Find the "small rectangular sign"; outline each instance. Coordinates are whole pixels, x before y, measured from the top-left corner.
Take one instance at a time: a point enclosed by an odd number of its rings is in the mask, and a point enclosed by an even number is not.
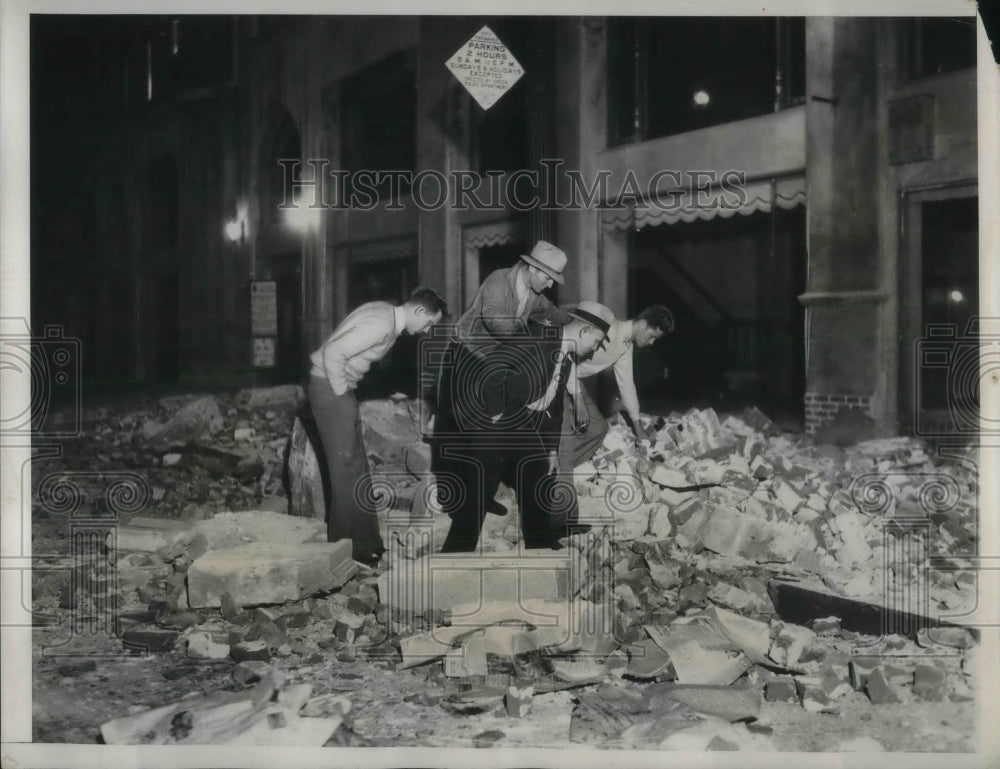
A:
[[[265,337],[263,338],[254,338],[253,343],[253,366],[259,368],[273,368],[275,365],[275,341],[274,337]]]
[[[252,336],[277,336],[277,294],[275,281],[253,281],[251,287]]]

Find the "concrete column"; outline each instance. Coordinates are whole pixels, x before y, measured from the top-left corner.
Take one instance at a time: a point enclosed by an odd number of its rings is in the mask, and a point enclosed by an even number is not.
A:
[[[867,412],[879,386],[878,330],[881,319],[879,224],[878,178],[884,162],[879,150],[877,114],[878,80],[877,19],[813,17],[806,22],[807,68],[807,136],[806,159],[809,208],[807,240],[809,257],[807,292],[800,298],[807,309],[807,429],[813,429],[845,408]]]
[[[420,23],[416,82],[417,92],[417,171],[436,170],[447,177],[466,154],[460,143],[467,132],[462,120],[467,111],[461,108],[465,98],[462,87],[445,67],[446,60],[481,27],[482,21],[474,18],[424,17]],[[419,215],[419,281],[439,291],[447,302],[454,318],[462,312],[462,269],[461,229],[451,205],[446,205],[434,210],[422,210]]]
[[[556,38],[559,54],[555,75],[555,122],[556,156],[564,162],[557,180],[557,201],[568,201],[571,196],[570,180],[565,172],[579,172],[589,187],[597,173],[598,154],[606,147],[606,40],[604,19],[586,17],[559,19],[556,23]],[[570,256],[566,284],[560,298],[567,302],[589,299],[619,301],[620,288],[628,289],[624,270],[606,275],[611,293],[602,295],[599,271],[600,232],[599,213],[594,210],[574,210],[567,208],[556,212],[558,243]],[[615,311],[623,314],[627,308],[623,306]]]
[[[626,318],[628,310],[628,289],[627,272],[629,260],[629,231],[604,227],[601,231],[600,253],[597,261],[600,265],[600,276],[601,282],[599,294],[600,301],[612,310],[618,318]]]

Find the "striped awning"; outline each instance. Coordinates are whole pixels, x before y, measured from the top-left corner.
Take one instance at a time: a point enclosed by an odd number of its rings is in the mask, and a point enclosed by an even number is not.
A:
[[[729,218],[737,214],[746,215],[758,212],[770,212],[773,208],[790,209],[806,203],[806,181],[804,175],[751,181],[739,188],[715,187],[703,190],[683,190],[671,191],[670,197],[664,196],[662,202],[648,200],[623,208],[605,210],[602,215],[602,226],[608,229],[624,230],[699,220],[710,220],[717,217]]]

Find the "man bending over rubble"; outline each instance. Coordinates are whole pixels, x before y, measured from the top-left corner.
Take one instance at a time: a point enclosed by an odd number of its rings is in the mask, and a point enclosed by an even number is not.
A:
[[[564,410],[563,427],[559,450],[560,473],[568,474],[578,465],[590,459],[601,445],[608,430],[608,424],[585,388],[580,385],[579,379],[592,376],[613,367],[624,409],[628,415],[637,440],[654,440],[639,420],[640,409],[633,374],[633,348],[650,346],[675,328],[671,311],[660,304],[647,307],[634,320],[617,320],[609,309],[595,302],[581,302],[579,306],[595,314],[610,315],[611,320],[607,343],[595,349],[589,357],[580,361],[577,370],[578,378],[570,383],[569,392],[575,404],[575,425],[569,410]]]
[[[362,304],[345,318],[321,347],[311,355],[312,366],[308,395],[326,457],[331,487],[327,513],[328,541],[352,538],[354,560],[374,566],[384,551],[379,530],[355,389],[372,364],[386,355],[401,333],[422,334],[448,313],[444,300],[431,288],[417,287],[401,307],[382,300]]]
[[[449,516],[460,499],[465,496],[482,497],[487,511],[504,514],[507,510],[492,498],[501,481],[493,466],[478,468],[465,458],[483,438],[481,422],[489,422],[483,411],[481,385],[488,372],[505,366],[502,345],[504,339],[525,333],[529,319],[545,324],[561,326],[572,320],[566,311],[554,305],[543,293],[555,283],[564,284],[563,271],[569,259],[563,250],[545,241],[537,241],[530,254],[524,254],[514,266],[494,271],[483,281],[469,306],[455,324],[455,333],[442,357],[446,361],[439,373],[432,445],[432,469],[440,485],[451,489],[443,496],[442,507]]]
[[[482,450],[469,457],[482,466],[509,468],[514,479],[524,546],[528,548],[559,548],[559,539],[567,534],[567,524],[572,522],[576,514],[576,496],[572,483],[559,483],[557,453],[563,418],[563,404],[568,382],[575,379],[576,358],[587,354],[606,339],[612,315],[590,312],[582,306],[568,313],[572,319],[567,325],[558,328],[529,322],[525,337],[509,337],[497,353],[504,356],[507,365],[493,370],[483,381],[483,396],[489,421],[484,440],[476,445]],[[470,552],[477,547],[485,512],[480,495],[470,493],[452,514],[451,527],[442,548],[443,553]]]

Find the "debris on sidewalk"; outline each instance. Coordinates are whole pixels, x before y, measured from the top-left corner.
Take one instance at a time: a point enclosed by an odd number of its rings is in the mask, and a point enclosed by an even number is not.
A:
[[[322,715],[310,715],[318,709],[309,706],[312,688],[309,684],[282,686],[273,674],[268,674],[247,692],[219,692],[199,698],[184,699],[179,702],[106,722],[101,727],[101,735],[106,745],[168,745],[175,744],[198,745],[212,744],[302,747],[307,746],[322,746],[334,733],[350,709],[350,701],[341,697],[334,703],[323,700]]]
[[[946,462],[915,438],[878,439],[844,447],[819,446],[811,437],[784,433],[754,408],[721,419],[711,408],[646,421],[656,440],[637,446],[625,425],[614,421],[601,449],[573,473],[585,530],[569,533],[559,551],[528,551],[521,548],[517,505],[506,486],[501,493],[508,515],[486,517],[481,552],[465,556],[436,554],[450,520],[439,512],[423,429],[426,403],[397,396],[361,405],[369,458],[378,483],[394,489],[379,514],[389,552],[375,571],[351,561],[351,542],[326,543],[323,469],[300,387],[165,400],[95,437],[134,461],[149,480],[149,502],[103,539],[111,568],[108,575],[77,568],[71,580],[40,574],[35,585],[36,605],[50,612],[100,608],[93,598],[99,589],[117,590],[116,643],[131,655],[163,655],[163,680],[183,682],[209,665],[231,671],[230,685],[257,685],[266,702],[244,691],[201,696],[106,723],[101,729],[108,743],[324,744],[352,705],[329,694],[309,700],[301,689],[278,698],[271,665],[326,661],[379,667],[389,676],[416,677],[427,686],[404,703],[461,718],[506,719],[503,729],[479,728],[474,740],[495,745],[545,711],[557,693],[566,698],[565,742],[630,747],[726,750],[771,749],[768,727],[756,722],[771,709],[793,706],[820,718],[858,704],[960,702],[972,696],[977,632],[940,621],[943,610],[956,617],[975,600],[976,473],[960,452]],[[83,489],[83,503],[104,510],[97,485]],[[923,602],[905,603],[904,585],[918,586]],[[928,477],[947,494],[927,490]]]

